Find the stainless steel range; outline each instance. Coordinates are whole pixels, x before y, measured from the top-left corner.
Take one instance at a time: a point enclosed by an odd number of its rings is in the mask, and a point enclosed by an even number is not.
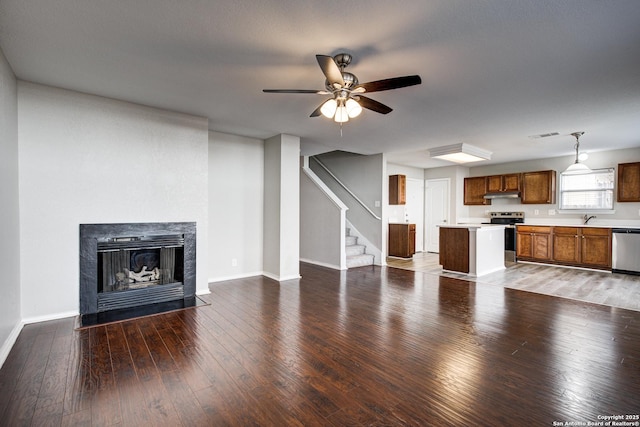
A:
[[[515,224],[524,223],[524,212],[490,212],[490,224],[503,224],[508,226],[505,229],[505,261],[515,262],[516,240],[516,233]]]

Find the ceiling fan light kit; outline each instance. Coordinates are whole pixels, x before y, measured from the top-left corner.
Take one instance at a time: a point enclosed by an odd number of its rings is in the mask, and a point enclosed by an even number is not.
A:
[[[492,153],[489,151],[464,143],[459,143],[450,145],[432,148],[428,149],[431,158],[436,158],[457,163],[468,163],[486,160],[490,160]]]
[[[311,113],[310,117],[316,117],[322,115],[341,124],[360,115],[364,108],[383,114],[387,114],[393,110],[389,107],[362,95],[363,93],[390,90],[420,84],[422,79],[417,75],[398,77],[360,84],[357,77],[353,74],[344,70],[351,63],[352,55],[345,53],[340,53],[332,57],[325,55],[316,55],[317,62],[326,78],[324,90],[282,89],[264,89],[263,92],[270,93],[298,93],[328,95],[333,97],[324,102]]]

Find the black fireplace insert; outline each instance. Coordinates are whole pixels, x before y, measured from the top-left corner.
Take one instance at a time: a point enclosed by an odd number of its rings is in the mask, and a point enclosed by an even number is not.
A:
[[[80,224],[80,312],[81,316],[181,300],[191,300],[195,298],[195,260],[196,226],[195,222],[182,222],[178,223],[131,223],[109,224]]]

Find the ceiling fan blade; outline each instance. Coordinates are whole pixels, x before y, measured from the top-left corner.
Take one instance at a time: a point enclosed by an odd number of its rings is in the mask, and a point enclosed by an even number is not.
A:
[[[420,76],[416,75],[412,75],[410,76],[405,76],[392,78],[369,82],[357,85],[354,89],[354,91],[363,88],[367,92],[373,92],[382,91],[400,88],[410,86],[421,84],[421,80]]]
[[[394,110],[393,109],[379,102],[361,95],[360,94],[358,102],[362,107],[383,114],[387,114]]]
[[[324,104],[327,101],[322,101],[324,102],[314,110],[309,117],[317,117],[321,115],[321,109]]]
[[[328,81],[332,86],[339,85],[339,87],[343,87],[345,83],[342,76],[342,73],[333,58],[333,57],[325,55],[316,55],[317,60],[319,65],[322,70]]]
[[[263,92],[268,93],[290,93],[311,94],[320,94],[324,95],[329,94],[329,92],[322,90],[315,90],[293,89],[263,89]]]

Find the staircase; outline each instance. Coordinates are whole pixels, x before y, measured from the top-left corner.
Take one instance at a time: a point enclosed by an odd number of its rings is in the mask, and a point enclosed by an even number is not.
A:
[[[345,240],[346,248],[346,262],[347,268],[352,268],[366,266],[374,264],[374,256],[365,252],[366,246],[357,244],[358,237],[350,235],[350,229],[347,227]]]

